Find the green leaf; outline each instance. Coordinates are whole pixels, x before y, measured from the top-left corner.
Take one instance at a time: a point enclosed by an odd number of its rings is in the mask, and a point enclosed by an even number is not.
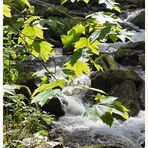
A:
[[[42,39],[43,39],[43,30],[36,25],[34,26],[33,27],[34,31],[36,36]]]
[[[92,43],[90,43],[90,39],[88,38],[81,37],[79,40],[79,41],[76,42],[74,48],[75,46],[75,50],[82,48],[89,48],[91,51],[92,52],[97,55],[99,55],[99,50],[98,49],[99,47],[98,46],[100,42],[98,41],[97,40]]]
[[[26,25],[27,23],[27,25],[33,21],[36,20],[40,19],[40,17],[38,16],[32,16],[28,18],[24,23]]]
[[[29,7],[30,7],[30,2],[29,4],[28,0],[18,0],[19,3],[23,5],[25,5]]]
[[[11,10],[9,5],[3,4],[3,15],[6,17],[11,17]]]
[[[78,49],[80,50],[76,50],[71,57],[70,63],[72,67],[73,66],[81,56],[82,54],[82,49]]]
[[[50,89],[45,91],[44,91],[40,93],[34,97],[33,98],[31,102],[32,103],[36,103],[37,102],[42,106],[49,100],[53,98],[53,97],[62,90],[58,89]]]
[[[91,73],[90,72],[90,70],[88,64],[78,60],[73,66],[73,69],[77,77],[81,76],[83,73],[83,72],[87,74]]]
[[[90,37],[91,43],[92,43],[97,39],[99,38],[101,30],[100,32],[100,30],[96,30],[96,31],[92,33]]]
[[[132,38],[131,38],[134,34],[132,32],[125,30],[127,29],[122,29],[119,33],[119,35],[117,35],[122,41],[123,42],[127,41],[125,40],[127,39],[131,41],[132,41]]]
[[[84,85],[79,85],[82,87],[90,90],[95,91],[99,93],[106,94],[103,90],[98,89],[94,88]]]
[[[44,61],[47,61],[48,59],[48,55],[55,55],[55,53],[53,49],[52,50],[53,45],[45,41],[41,41],[39,44],[40,48],[40,54]]]
[[[53,88],[58,87],[63,88],[66,82],[64,81],[66,80],[59,80],[52,82],[48,84],[44,84],[35,90],[32,96],[35,96],[36,94],[46,90],[53,89]]]
[[[89,1],[90,0],[82,0],[87,4]]]
[[[89,45],[89,39],[87,38],[82,37],[79,39],[80,40],[76,42],[74,47],[75,47],[76,50],[82,48],[88,47]]]
[[[61,5],[67,2],[69,0],[61,0]]]
[[[106,4],[106,7],[109,9],[113,9],[115,5],[119,4],[117,3],[113,0],[99,0],[99,4],[103,4],[102,3]]]
[[[93,63],[93,64],[98,71],[101,71],[99,70],[103,71],[103,68],[95,62],[92,60],[91,59],[91,63]]]
[[[29,46],[30,45],[34,42],[36,36],[34,31],[32,27],[28,25],[27,26],[26,25],[20,34],[20,37],[18,39],[18,43],[21,43],[26,44],[26,42]]]
[[[72,28],[72,29],[68,31],[67,35],[62,35],[61,37],[62,43],[63,43],[65,48],[71,45],[79,40],[79,36],[82,34],[85,34],[85,27],[80,24],[77,24],[77,25]]]
[[[108,125],[111,126],[114,120],[111,113],[107,112],[102,116],[101,117],[102,121]]]
[[[115,10],[121,13],[121,10],[119,6],[116,5],[112,8]]]
[[[107,96],[104,98],[102,98],[99,100],[101,104],[112,104],[116,99],[117,101],[117,97]]]
[[[99,40],[101,40],[105,38],[108,34],[109,32],[110,34],[111,29],[111,25],[107,25],[106,27],[102,29],[99,36]]]

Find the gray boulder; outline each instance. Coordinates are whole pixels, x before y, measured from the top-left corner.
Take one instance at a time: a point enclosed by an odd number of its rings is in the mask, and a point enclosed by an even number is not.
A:
[[[145,28],[145,9],[140,9],[142,10],[137,10],[133,12],[132,13],[127,19],[127,21],[132,23],[136,26],[138,26],[143,29]]]
[[[138,75],[138,74],[131,70],[107,70],[109,71],[101,72],[96,72],[91,75],[92,83],[92,87],[96,88],[101,89],[107,92],[115,85],[120,83],[126,80],[131,80],[135,83],[137,90],[139,87],[143,82],[143,81]]]
[[[111,89],[109,94],[113,96],[118,97],[118,101],[122,102],[123,105],[129,109],[129,115],[132,116],[137,116],[140,110],[139,97],[136,87],[133,81],[131,80],[127,80],[121,83],[116,85]]]

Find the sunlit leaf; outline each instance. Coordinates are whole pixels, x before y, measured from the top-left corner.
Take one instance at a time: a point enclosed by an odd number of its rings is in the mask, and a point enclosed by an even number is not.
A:
[[[48,59],[48,55],[55,55],[55,53],[53,49],[52,50],[53,45],[45,41],[43,41],[39,43],[40,47],[40,54],[44,61],[47,61]]]
[[[36,103],[37,102],[42,106],[49,100],[53,98],[53,97],[62,90],[59,89],[51,89],[44,91],[40,93],[34,97],[33,98],[31,103]]]
[[[34,31],[36,36],[42,39],[43,39],[43,30],[36,25],[32,27],[34,28],[33,29]]]
[[[11,17],[11,10],[9,5],[3,4],[3,15],[6,17]]]
[[[35,90],[32,96],[35,96],[36,94],[46,90],[53,89],[53,88],[58,87],[63,88],[66,82],[64,81],[66,80],[59,80],[52,82],[48,84],[44,84],[40,86],[40,87]]]
[[[73,69],[77,77],[81,76],[83,73],[83,72],[87,74],[91,73],[90,72],[90,70],[88,64],[78,60],[73,66]]]
[[[19,2],[20,3],[25,5],[29,7],[30,7],[30,2],[29,4],[28,0],[18,0]]]
[[[28,25],[27,26],[26,25],[20,34],[20,37],[18,39],[18,43],[22,43],[21,42],[24,44],[28,43],[26,44],[31,45],[33,43],[36,36],[34,31],[32,27]]]

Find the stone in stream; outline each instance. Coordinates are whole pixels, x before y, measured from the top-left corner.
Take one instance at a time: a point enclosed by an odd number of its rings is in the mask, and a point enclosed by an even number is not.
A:
[[[127,19],[127,21],[132,23],[136,26],[138,26],[143,29],[145,28],[145,9],[140,9],[142,10],[137,10],[131,13],[131,14]]]
[[[119,50],[115,52],[114,57],[117,62],[122,65],[126,66],[130,65],[132,66],[136,66],[140,64],[142,64],[142,58],[140,62],[139,60],[141,55],[144,55],[144,51],[142,50],[135,50],[131,48],[125,47],[127,48],[122,48],[122,47],[118,49]]]
[[[55,97],[53,98],[46,102],[47,103],[42,106],[42,110],[47,112],[48,113],[52,114],[58,117],[63,116],[65,115],[64,106],[63,108],[64,104],[67,105],[67,104],[68,103],[63,101],[63,102],[57,97]]]
[[[112,87],[113,86],[122,82],[126,80],[131,80],[135,83],[136,87],[136,88],[140,88],[139,87],[143,82],[143,81],[138,75],[138,74],[131,70],[107,70],[109,71],[101,72],[96,72],[91,75],[92,83],[92,87],[104,90],[104,91],[108,92]]]
[[[119,97],[118,100],[122,102],[124,106],[125,106],[130,110],[129,115],[131,116],[135,116],[139,113],[140,109],[140,97],[138,93],[138,90],[143,83],[143,81],[134,71],[130,70],[107,70],[109,71],[102,72],[98,72],[91,76],[92,80],[92,87],[95,88],[103,90],[107,93],[112,96]]]
[[[125,80],[127,81],[123,81],[123,82],[112,87],[112,89],[111,89],[109,94],[112,96],[118,97],[118,101],[120,101],[125,107],[129,109],[129,116],[137,116],[140,110],[140,105],[139,101],[140,97],[139,96],[135,85],[133,81],[131,80]]]

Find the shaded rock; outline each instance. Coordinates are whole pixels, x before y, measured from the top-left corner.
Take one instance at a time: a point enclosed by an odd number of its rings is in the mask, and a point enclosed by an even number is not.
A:
[[[66,115],[65,114],[64,108],[64,104],[67,104],[68,103],[63,101],[63,102],[57,97],[53,97],[55,98],[48,100],[50,101],[45,102],[47,103],[42,106],[42,110],[47,112],[48,113],[52,114],[58,117]]]
[[[134,116],[138,115],[138,114],[140,110],[139,97],[135,84],[132,80],[127,80],[123,82],[112,87],[112,89],[111,89],[109,94],[113,96],[118,97],[118,101],[122,102],[124,106],[128,108],[130,110],[129,113],[130,116]]]
[[[138,26],[143,29],[145,28],[145,9],[141,9],[143,10],[137,10],[133,12],[132,13],[127,19],[127,21],[132,23],[137,26]]]
[[[143,67],[141,68],[145,68],[145,54],[141,54],[143,55],[139,55],[139,64]]]
[[[109,69],[117,69],[117,67],[118,69],[117,64],[114,59],[113,55],[109,54],[104,54],[99,57],[95,59],[95,62],[100,65],[103,69],[105,71]]]
[[[97,72],[91,75],[92,81],[92,87],[104,90],[104,91],[108,92],[112,87],[113,86],[122,82],[126,80],[131,80],[135,83],[136,87],[136,88],[140,88],[139,87],[143,82],[143,81],[138,75],[138,74],[131,70],[107,70],[109,71],[101,72]]]
[[[115,52],[114,56],[116,61],[120,64],[122,65],[129,66],[127,65],[137,66],[139,63],[139,55],[140,55],[145,51],[141,50],[134,50],[131,48],[119,48],[119,50]]]
[[[143,82],[143,86],[142,84],[140,88],[139,89],[139,93],[138,91],[140,98],[140,100],[139,101],[141,109],[144,110],[145,108],[145,84]]]
[[[125,0],[127,3],[131,3],[137,5],[139,7],[144,7],[145,3],[145,0]]]

